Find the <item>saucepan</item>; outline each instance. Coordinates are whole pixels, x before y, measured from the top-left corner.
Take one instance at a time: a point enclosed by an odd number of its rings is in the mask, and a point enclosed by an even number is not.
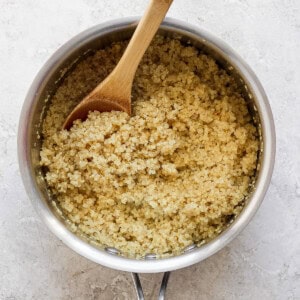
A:
[[[168,18],[160,25],[159,34],[179,39],[184,43],[193,45],[216,59],[217,63],[234,76],[242,89],[254,121],[257,125],[260,138],[260,144],[255,181],[247,198],[243,209],[239,216],[235,218],[221,234],[214,239],[203,245],[199,246],[193,244],[182,250],[181,254],[172,257],[160,258],[150,253],[142,259],[128,258],[118,250],[107,245],[100,247],[95,245],[86,237],[76,234],[67,219],[56,209],[43,176],[43,171],[39,165],[41,142],[41,131],[43,119],[51,101],[51,96],[61,83],[64,77],[73,66],[92,51],[102,48],[114,42],[129,39],[137,25],[138,18],[125,18],[98,25],[81,33],[73,38],[56,51],[46,63],[37,75],[26,97],[20,118],[18,137],[18,152],[21,175],[30,200],[41,218],[52,232],[68,246],[81,255],[97,263],[107,267],[124,271],[132,272],[138,299],[144,299],[138,273],[148,273],[165,272],[158,299],[164,299],[165,291],[170,271],[186,267],[197,263],[209,257],[224,247],[242,231],[252,218],[261,204],[269,185],[274,165],[275,151],[275,133],[273,117],[267,97],[261,84],[252,70],[232,49],[223,42],[202,29],[174,19]]]

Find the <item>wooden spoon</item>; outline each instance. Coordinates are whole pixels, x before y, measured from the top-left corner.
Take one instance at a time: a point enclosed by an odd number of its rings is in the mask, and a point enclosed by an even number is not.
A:
[[[90,111],[94,111],[96,110],[101,112],[114,110],[121,111],[131,114],[131,93],[132,85],[136,70],[142,57],[149,45],[158,28],[165,16],[173,0],[151,0],[151,1],[146,11],[138,25],[122,57],[117,65],[107,78],[103,81],[77,105],[67,118],[63,126],[64,129],[69,129],[76,119],[85,119]]]

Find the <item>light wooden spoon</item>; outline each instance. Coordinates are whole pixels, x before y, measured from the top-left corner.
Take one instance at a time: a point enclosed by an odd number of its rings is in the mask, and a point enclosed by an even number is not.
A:
[[[136,70],[142,57],[158,29],[168,10],[173,1],[174,0],[152,0],[138,25],[122,57],[117,65],[107,78],[103,81],[77,105],[67,118],[63,126],[64,129],[69,129],[76,119],[85,119],[90,111],[100,111],[100,112],[116,110],[117,111],[123,111],[131,115],[131,93],[132,85]]]

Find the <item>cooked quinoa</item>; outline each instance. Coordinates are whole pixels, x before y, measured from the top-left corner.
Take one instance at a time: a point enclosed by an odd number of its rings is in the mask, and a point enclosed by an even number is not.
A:
[[[132,117],[123,112],[111,112],[107,113],[91,112],[86,121],[77,120],[69,131],[62,130],[62,125],[70,110],[112,70],[126,47],[126,42],[115,43],[105,49],[99,50],[80,62],[66,77],[54,95],[43,125],[43,144],[41,152],[41,165],[46,167],[45,177],[55,201],[65,215],[76,227],[79,233],[83,233],[100,245],[114,247],[126,255],[138,257],[150,253],[161,255],[176,254],[191,243],[203,243],[217,236],[241,210],[256,168],[259,143],[257,130],[250,115],[245,101],[234,79],[210,57],[200,52],[194,47],[183,45],[178,40],[157,37],[147,51],[137,71],[132,92]]]

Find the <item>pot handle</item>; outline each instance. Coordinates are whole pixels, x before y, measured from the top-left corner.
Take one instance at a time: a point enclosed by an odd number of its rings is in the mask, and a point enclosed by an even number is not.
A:
[[[139,277],[140,276],[136,273],[132,273],[132,276],[136,292],[137,296],[137,300],[142,300],[146,299],[144,297],[143,291]],[[158,300],[164,300],[165,298],[166,290],[170,274],[170,272],[165,272],[163,277],[159,293],[158,298]]]

